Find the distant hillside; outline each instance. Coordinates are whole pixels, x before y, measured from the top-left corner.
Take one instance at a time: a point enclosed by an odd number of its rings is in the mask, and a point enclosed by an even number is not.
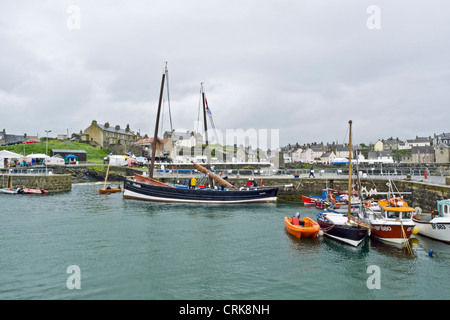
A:
[[[110,151],[106,149],[101,149],[93,147],[88,144],[75,142],[55,140],[49,140],[48,145],[48,153],[50,156],[50,150],[55,149],[83,150],[86,151],[87,157],[87,161],[95,163],[101,163],[104,157],[108,155]],[[8,150],[16,153],[28,155],[32,153],[37,154],[46,154],[46,141],[37,143],[12,145],[0,147],[0,150]]]

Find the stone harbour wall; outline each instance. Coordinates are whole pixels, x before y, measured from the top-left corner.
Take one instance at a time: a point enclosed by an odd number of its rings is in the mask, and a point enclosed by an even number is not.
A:
[[[59,192],[70,191],[72,188],[72,176],[69,174],[34,175],[30,174],[2,174],[0,177],[0,188],[7,188],[10,180],[12,188],[22,187],[34,189],[44,189],[49,191],[47,192]]]
[[[296,178],[292,177],[266,177],[256,176],[255,179],[258,184],[261,184],[261,178],[265,186],[281,186],[278,196],[279,200],[302,204],[302,195],[321,195],[323,189],[327,187],[339,190],[348,190],[348,178],[344,176],[340,178],[328,179],[319,177],[310,179],[305,177]],[[81,166],[76,166],[52,168],[53,172],[48,181],[42,180],[44,178],[29,178],[23,182],[13,180],[13,185],[28,185],[27,181],[34,187],[46,186],[48,190],[59,190],[63,191],[70,190],[71,183],[95,181],[103,181],[105,178],[107,166],[103,165]],[[450,185],[435,185],[427,183],[408,180],[394,180],[394,191],[407,192],[412,193],[403,196],[411,207],[421,207],[424,212],[428,212],[436,208],[436,201],[442,199],[450,199]],[[142,174],[143,170],[125,167],[111,166],[109,172],[108,181],[122,182],[125,176],[133,176],[137,173]],[[388,192],[387,179],[361,179],[361,183],[368,191],[375,189],[380,192]],[[154,177],[161,181],[169,183],[182,183],[189,176],[170,177],[162,178],[157,175]],[[247,185],[248,177],[230,177],[229,181],[233,181],[237,187],[243,187]],[[0,176],[0,183],[6,187],[7,181]],[[14,179],[19,175],[13,175]],[[378,196],[379,199],[384,196]]]

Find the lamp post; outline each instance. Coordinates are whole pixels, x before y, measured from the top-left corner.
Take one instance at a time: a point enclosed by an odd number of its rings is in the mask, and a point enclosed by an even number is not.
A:
[[[47,139],[46,140],[46,155],[48,155],[48,133],[52,131],[50,130],[45,130]]]
[[[45,130],[47,138],[46,136],[46,157],[48,154],[48,133],[52,131],[50,130]],[[45,160],[45,173],[47,176],[48,171],[47,173],[47,163]]]

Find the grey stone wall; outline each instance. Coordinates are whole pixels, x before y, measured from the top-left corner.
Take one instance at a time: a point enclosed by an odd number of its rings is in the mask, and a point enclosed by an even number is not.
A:
[[[43,188],[49,192],[59,192],[70,191],[72,187],[72,179],[71,175],[67,174],[38,175],[20,174],[6,175],[8,174],[2,174],[0,177],[0,185],[2,189],[8,187],[8,182],[10,178],[12,188],[20,187],[25,186],[23,187],[34,189],[39,189]]]

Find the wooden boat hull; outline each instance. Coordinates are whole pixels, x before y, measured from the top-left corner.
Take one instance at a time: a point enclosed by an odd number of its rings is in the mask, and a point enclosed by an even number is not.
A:
[[[109,189],[99,189],[99,193],[101,194],[105,194],[114,193],[120,192],[123,190],[120,188],[111,188]]]
[[[123,197],[127,199],[132,199],[159,202],[194,203],[228,204],[251,203],[267,203],[276,202],[278,190],[278,188],[274,187],[253,188],[248,190],[224,190],[198,189],[178,188],[154,185],[125,178],[124,183],[124,190]]]
[[[298,238],[307,237],[313,237],[313,238],[317,236],[320,230],[320,227],[318,223],[307,217],[306,217],[300,220],[304,222],[304,226],[297,226],[292,224],[292,218],[286,217],[284,219],[284,223],[287,231],[292,235]]]
[[[438,217],[432,218],[429,213],[427,218],[424,213],[422,215],[414,215],[412,219],[418,229],[418,233],[429,238],[440,241],[450,244],[450,219],[443,217]]]
[[[324,234],[332,238],[342,242],[356,247],[362,242],[367,235],[369,230],[368,228],[352,225],[348,225],[344,223],[334,223],[329,220],[326,212],[321,212],[317,214],[317,221],[320,227]],[[346,217],[343,214],[342,217]]]

